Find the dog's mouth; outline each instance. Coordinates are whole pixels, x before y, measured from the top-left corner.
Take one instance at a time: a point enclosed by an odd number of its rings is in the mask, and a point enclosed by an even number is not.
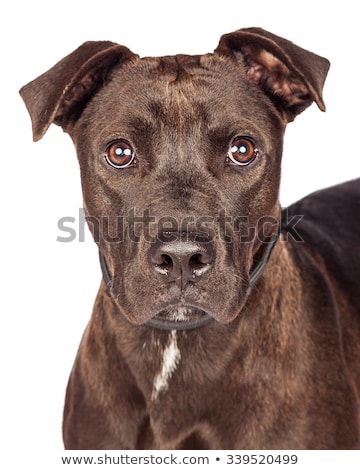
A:
[[[146,322],[146,325],[149,326],[160,329],[171,330],[185,330],[192,329],[207,325],[213,321],[213,317],[204,311],[198,308],[189,306],[172,306],[161,311],[151,319]]]

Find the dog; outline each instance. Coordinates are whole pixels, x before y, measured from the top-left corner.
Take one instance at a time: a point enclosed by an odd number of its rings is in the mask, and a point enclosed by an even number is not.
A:
[[[103,277],[90,322],[86,328],[69,380],[64,411],[63,434],[65,449],[358,449],[360,445],[360,221],[360,179],[313,193],[284,210],[279,203],[280,169],[285,126],[314,102],[325,112],[322,90],[329,67],[329,61],[261,28],[246,28],[222,36],[214,53],[198,56],[183,55],[140,58],[126,47],[110,42],[87,42],[19,91],[32,119],[34,141],[40,140],[52,122],[62,127],[73,139],[79,160],[85,212],[90,230],[99,248]]]

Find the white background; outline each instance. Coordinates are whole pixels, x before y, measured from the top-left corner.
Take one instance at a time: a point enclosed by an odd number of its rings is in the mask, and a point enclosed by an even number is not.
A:
[[[78,218],[78,208],[82,206],[78,166],[70,138],[54,125],[37,144],[32,143],[30,119],[18,94],[19,88],[43,72],[86,40],[110,40],[125,45],[140,55],[198,54],[214,51],[221,35],[243,27],[260,26],[288,39],[303,47],[328,58],[332,63],[324,93],[327,113],[320,113],[315,104],[288,127],[285,143],[281,192],[281,203],[286,205],[314,190],[360,176],[359,139],[359,16],[357,3],[351,0],[336,2],[322,1],[238,0],[186,1],[135,0],[67,1],[20,1],[2,2],[0,14],[1,47],[1,194],[1,261],[2,279],[0,344],[1,348],[1,434],[2,462],[11,456],[11,462],[5,468],[24,468],[14,458],[29,458],[40,449],[50,458],[62,450],[61,430],[62,410],[66,384],[83,330],[89,318],[101,275],[95,245],[86,231],[85,242],[60,243],[55,240],[60,233],[57,227],[58,219],[65,216]],[[54,464],[32,463],[28,462],[27,468],[55,468]]]

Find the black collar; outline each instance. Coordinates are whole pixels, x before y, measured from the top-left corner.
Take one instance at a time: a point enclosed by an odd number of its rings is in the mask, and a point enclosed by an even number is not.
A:
[[[267,243],[259,260],[255,259],[251,268],[249,284],[252,289],[257,283],[262,275],[265,268],[269,260],[274,247],[279,238],[281,229],[281,225],[279,221],[276,231]],[[211,323],[215,320],[211,316],[207,315],[201,319],[187,322],[183,324],[180,321],[178,324],[169,321],[161,320],[154,318],[145,323],[148,326],[159,329],[168,330],[187,330],[197,328]],[[112,285],[112,279],[104,256],[99,249],[99,259],[104,281],[109,292],[111,291]]]

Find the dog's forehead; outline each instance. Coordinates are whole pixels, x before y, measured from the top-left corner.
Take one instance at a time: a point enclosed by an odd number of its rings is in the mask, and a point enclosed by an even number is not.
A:
[[[181,55],[160,57],[146,57],[129,63],[113,72],[111,81],[100,91],[100,100],[95,102],[98,110],[98,105],[107,107],[111,104],[113,115],[125,120],[139,118],[161,121],[166,125],[172,122],[171,116],[176,117],[182,116],[188,122],[201,118],[203,123],[211,121],[223,122],[225,114],[231,119],[239,116],[243,108],[248,113],[255,109],[260,99],[267,100],[257,87],[250,83],[246,76],[246,72],[235,62],[217,55],[208,54],[200,56]]]
[[[206,88],[208,93],[211,93],[212,88],[218,84],[222,83],[222,89],[226,88],[226,80],[230,81],[231,74],[239,73],[238,67],[234,64],[228,64],[227,61],[215,57],[211,54],[200,56],[181,55],[157,57],[145,57],[129,63],[115,71],[113,75],[113,79],[120,90],[128,91],[130,89],[138,92],[140,97],[151,96],[152,92],[162,93],[171,98],[173,92],[177,93],[181,90],[183,95],[189,98],[201,98],[203,95],[203,89]],[[136,99],[136,92],[132,98]]]
[[[191,55],[177,54],[179,55],[156,57],[145,57],[139,60],[141,63],[152,64],[158,74],[169,74],[175,76],[175,81],[192,77],[192,71],[201,69],[206,58],[209,58],[210,54],[205,56],[195,55]]]

